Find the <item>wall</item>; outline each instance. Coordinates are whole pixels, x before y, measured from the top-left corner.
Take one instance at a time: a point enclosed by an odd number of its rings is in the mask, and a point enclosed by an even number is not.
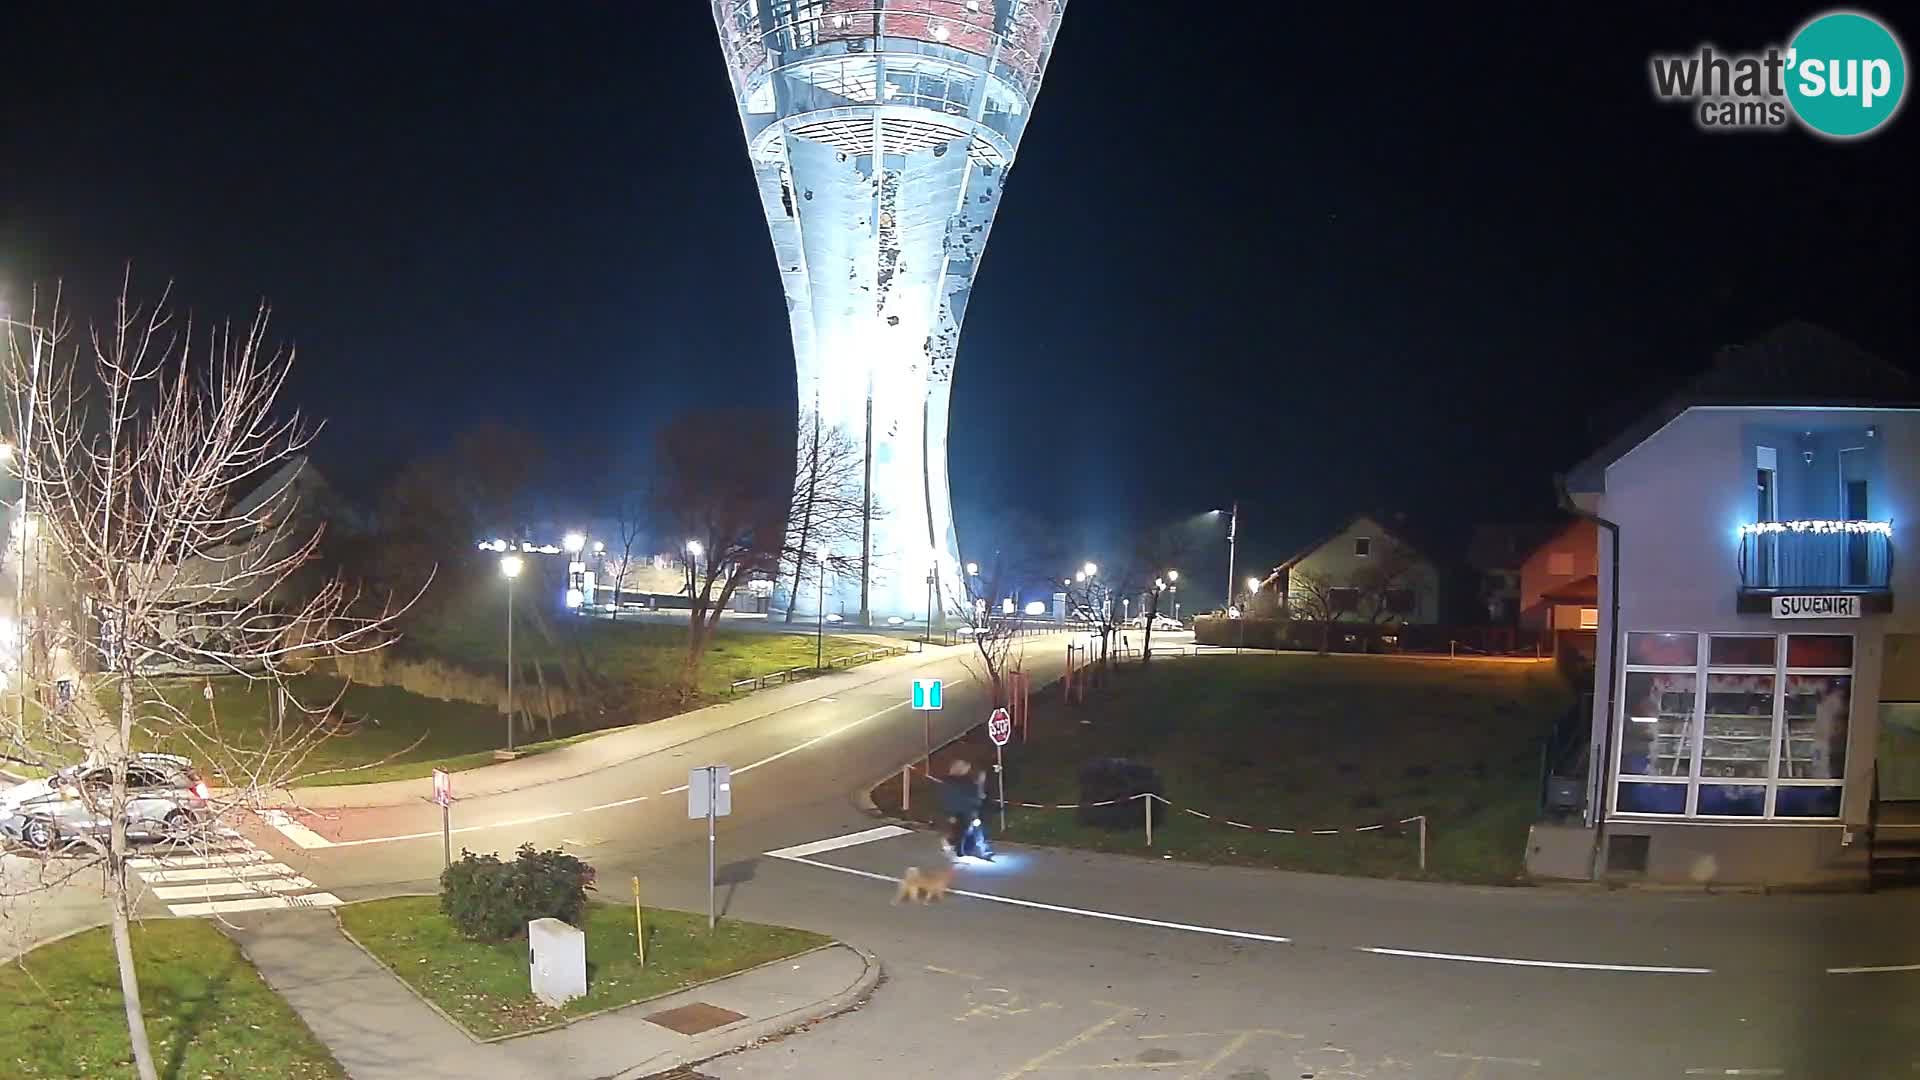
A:
[[[1390,544],[1403,542],[1394,540],[1385,528],[1371,518],[1362,517],[1289,569],[1289,578],[1302,573],[1314,575],[1341,584],[1347,583],[1374,565]],[[1439,622],[1440,575],[1432,563],[1416,553],[1415,564],[1404,583],[1416,592],[1414,610],[1399,618],[1403,623],[1434,624]],[[1362,537],[1371,538],[1373,554],[1363,557],[1355,555],[1354,540]],[[1364,615],[1348,614],[1347,619],[1362,619]]]
[[[1605,493],[1580,495],[1581,504],[1620,525],[1621,567],[1620,626],[1604,627],[1612,586],[1611,535],[1601,530],[1598,557],[1603,631],[1598,642],[1597,668],[1603,680],[1622,631],[1783,632],[1854,634],[1856,640],[1842,822],[1856,826],[1866,821],[1871,797],[1884,634],[1920,632],[1920,559],[1897,557],[1920,492],[1920,415],[1892,410],[1796,410],[1692,407],[1606,469]],[[1767,613],[1738,613],[1738,527],[1753,520],[1755,482],[1753,448],[1756,432],[1772,427],[1794,431],[1835,424],[1877,427],[1881,450],[1871,496],[1871,516],[1894,521],[1893,612],[1854,619],[1773,620]],[[1701,844],[1700,855],[1736,843],[1732,834],[1781,831],[1783,844],[1795,827],[1763,825],[1730,828],[1716,824],[1656,831],[1654,863],[1671,868],[1685,853],[1658,851],[1662,844]],[[1602,686],[1593,706],[1593,753],[1607,767],[1594,770],[1593,796],[1603,811],[1610,801],[1612,702]],[[1808,857],[1838,848],[1838,826],[1814,827],[1830,839],[1793,847]]]
[[[1523,561],[1520,572],[1520,625],[1532,629],[1554,628],[1569,629],[1578,628],[1578,613],[1576,609],[1572,622],[1562,625],[1554,623],[1550,618],[1552,606],[1541,598],[1543,594],[1576,580],[1598,574],[1598,528],[1590,521],[1583,519],[1570,524],[1552,539],[1534,551]],[[1571,555],[1570,572],[1562,574],[1553,573],[1555,554]]]

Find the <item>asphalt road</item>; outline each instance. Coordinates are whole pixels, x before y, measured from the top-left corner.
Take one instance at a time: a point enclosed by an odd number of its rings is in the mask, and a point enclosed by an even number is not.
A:
[[[1186,866],[1146,859],[1006,848],[995,865],[963,867],[956,885],[967,893],[938,906],[892,905],[892,881],[906,865],[935,865],[940,855],[928,834],[880,835],[847,795],[922,751],[923,719],[905,706],[910,665],[950,680],[934,741],[980,721],[987,708],[957,657],[931,655],[871,674],[864,668],[815,684],[825,697],[669,750],[532,790],[472,800],[455,808],[456,846],[505,851],[523,841],[567,847],[599,866],[604,890],[623,900],[629,875],[640,877],[647,902],[699,910],[705,903],[705,822],[688,821],[683,786],[688,766],[724,762],[736,768],[735,812],[718,830],[719,902],[727,915],[820,929],[878,953],[890,976],[869,1006],[798,1035],[704,1066],[710,1075],[1026,1077],[1116,1072],[1228,1078],[1431,1077],[1452,1080],[1519,1080],[1530,1077],[1920,1077],[1920,894],[1763,897],[1472,888]],[[441,863],[437,810],[422,803],[313,821],[333,846],[302,848],[270,829],[251,839],[341,899],[428,888]],[[1030,666],[1043,679],[1059,663],[1060,639],[1035,639]]]

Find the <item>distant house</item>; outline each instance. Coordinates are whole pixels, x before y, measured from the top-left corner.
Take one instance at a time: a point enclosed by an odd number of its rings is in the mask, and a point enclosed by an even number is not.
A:
[[[1591,661],[1596,651],[1596,635],[1599,625],[1598,596],[1598,529],[1591,520],[1581,519],[1565,525],[1526,556],[1520,568],[1518,626],[1551,634],[1557,656],[1570,652]]]
[[[1531,523],[1476,526],[1468,545],[1466,561],[1479,578],[1479,600],[1490,625],[1508,627],[1526,624],[1520,619],[1522,608],[1522,568],[1530,553],[1554,535],[1561,526],[1554,524]]]
[[[1317,618],[1320,594],[1331,600],[1333,615],[1341,621],[1431,625],[1440,621],[1440,573],[1434,562],[1416,546],[1369,514],[1357,514],[1322,540],[1308,547],[1275,568],[1264,586],[1286,597],[1286,609],[1291,618]]]

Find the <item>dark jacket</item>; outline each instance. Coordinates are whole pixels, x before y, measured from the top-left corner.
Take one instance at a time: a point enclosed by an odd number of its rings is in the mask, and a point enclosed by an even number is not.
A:
[[[943,779],[941,794],[943,810],[949,815],[956,817],[972,817],[978,815],[984,803],[983,791],[973,776],[949,777]]]

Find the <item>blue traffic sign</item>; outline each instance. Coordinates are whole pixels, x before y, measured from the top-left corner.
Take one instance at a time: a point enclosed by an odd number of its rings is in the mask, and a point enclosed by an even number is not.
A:
[[[914,679],[913,684],[912,701],[914,710],[940,710],[942,706],[942,681],[938,679]]]

